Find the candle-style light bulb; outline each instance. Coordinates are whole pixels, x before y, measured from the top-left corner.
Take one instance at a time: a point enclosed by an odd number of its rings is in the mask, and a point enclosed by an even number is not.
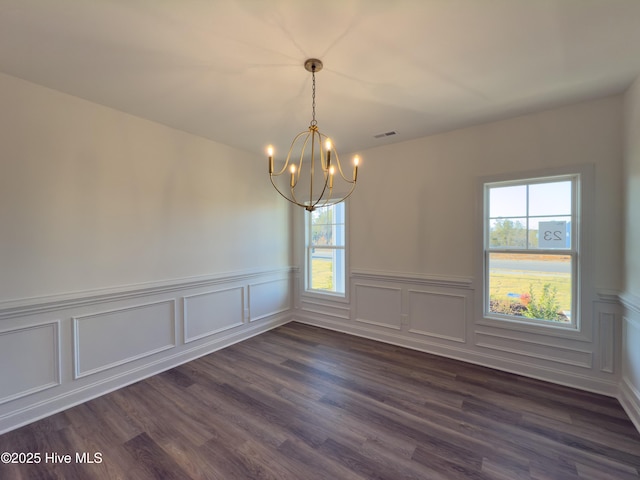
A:
[[[330,139],[327,139],[325,143],[325,148],[327,153],[326,158],[326,168],[328,169],[330,166],[330,160],[332,144]]]
[[[354,164],[353,179],[354,183],[357,179],[357,175],[359,162],[360,160],[358,156],[356,155],[354,158]]]
[[[273,164],[273,156],[274,150],[272,145],[269,145],[267,148],[268,159],[269,163],[269,174],[273,174],[274,167]]]
[[[294,187],[295,185],[295,179],[296,167],[295,165],[291,165],[290,168],[291,175],[291,179],[290,183],[291,187]]]

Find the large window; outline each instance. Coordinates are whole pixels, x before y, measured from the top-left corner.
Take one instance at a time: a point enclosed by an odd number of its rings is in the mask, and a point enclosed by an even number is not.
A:
[[[577,291],[579,269],[578,204],[577,204],[580,175],[565,175],[515,181],[488,183],[484,184],[484,234],[485,316],[551,325],[575,326],[578,306]]]
[[[345,249],[346,242],[345,203],[343,202],[332,206],[319,208],[310,212],[305,210],[306,287],[307,291],[330,293],[344,295],[346,274]]]

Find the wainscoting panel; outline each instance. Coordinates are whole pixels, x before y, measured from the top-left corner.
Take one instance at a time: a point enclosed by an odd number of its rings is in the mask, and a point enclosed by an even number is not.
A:
[[[629,293],[626,293],[620,296],[625,309],[622,325],[623,333],[622,337],[623,341],[621,348],[622,352],[622,378],[619,399],[625,410],[634,423],[639,432],[640,430],[640,297]]]
[[[290,321],[290,289],[292,269],[287,268],[206,276],[118,287],[0,303],[0,434],[85,401],[256,335]],[[248,323],[250,309],[253,316]]]
[[[398,330],[400,330],[402,325],[402,290],[397,287],[392,287],[362,284],[355,284],[355,321],[363,323]]]
[[[552,364],[564,364],[588,369],[592,369],[592,353],[589,351],[531,339],[519,337],[511,333],[492,333],[484,331],[477,331],[476,336],[477,340],[476,345],[483,348],[494,350],[500,352],[522,356]]]
[[[615,369],[615,348],[616,344],[615,329],[615,314],[610,312],[600,312],[598,324],[599,332],[600,351],[599,354],[599,365],[600,371],[608,373],[614,373]]]
[[[176,343],[175,304],[174,300],[168,300],[75,317],[73,319],[75,374],[75,379],[80,378],[172,348]]]
[[[287,312],[291,309],[290,290],[290,278],[281,278],[257,283],[252,283],[248,286],[249,290],[249,310],[251,322],[280,313]]]
[[[432,291],[408,290],[409,300],[409,310],[408,314],[409,326],[408,332],[462,343],[466,342],[466,324],[467,320],[466,309],[466,295],[443,293]]]
[[[351,310],[349,304],[340,302],[330,302],[319,300],[314,297],[304,297],[299,300],[300,309],[304,310],[308,314],[316,314],[344,321],[348,321],[350,318],[350,312]]]
[[[569,386],[613,396],[618,394],[621,373],[617,354],[620,335],[621,310],[617,294],[609,292],[600,292],[589,302],[584,303],[592,307],[583,312],[580,330],[511,321],[486,321],[482,314],[482,293],[476,291],[478,284],[471,278],[368,271],[351,271],[351,310],[349,319],[327,314],[327,306],[321,309],[301,308],[295,309],[294,320],[493,368]]]
[[[184,297],[183,302],[184,330],[184,341],[187,343],[244,324],[244,288],[240,287],[227,289],[200,293]]]
[[[0,332],[0,404],[14,400],[58,385],[60,381],[59,332],[59,322],[49,322],[41,324],[22,327]]]

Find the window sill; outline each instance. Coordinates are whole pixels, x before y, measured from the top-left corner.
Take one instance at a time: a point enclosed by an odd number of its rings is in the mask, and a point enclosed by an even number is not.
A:
[[[346,293],[339,293],[329,292],[318,290],[304,290],[301,296],[303,298],[319,300],[332,301],[343,303],[349,303],[348,297]]]
[[[523,320],[518,318],[496,314],[483,314],[480,320],[476,321],[476,325],[533,334],[540,335],[565,338],[582,341],[590,341],[587,335],[581,329],[578,323],[563,324],[541,320],[529,319]]]

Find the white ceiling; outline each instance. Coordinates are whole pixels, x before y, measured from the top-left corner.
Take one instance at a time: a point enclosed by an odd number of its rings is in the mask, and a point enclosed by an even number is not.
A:
[[[340,152],[354,152],[365,148],[623,91],[640,72],[640,0],[133,0],[0,0],[0,71],[27,80],[236,147],[261,153],[268,142],[286,150],[293,136],[307,127],[311,116],[311,75],[302,67],[306,57],[319,57],[326,67],[317,75],[317,121],[322,132],[333,137]],[[396,130],[398,135],[375,140],[374,134]]]

